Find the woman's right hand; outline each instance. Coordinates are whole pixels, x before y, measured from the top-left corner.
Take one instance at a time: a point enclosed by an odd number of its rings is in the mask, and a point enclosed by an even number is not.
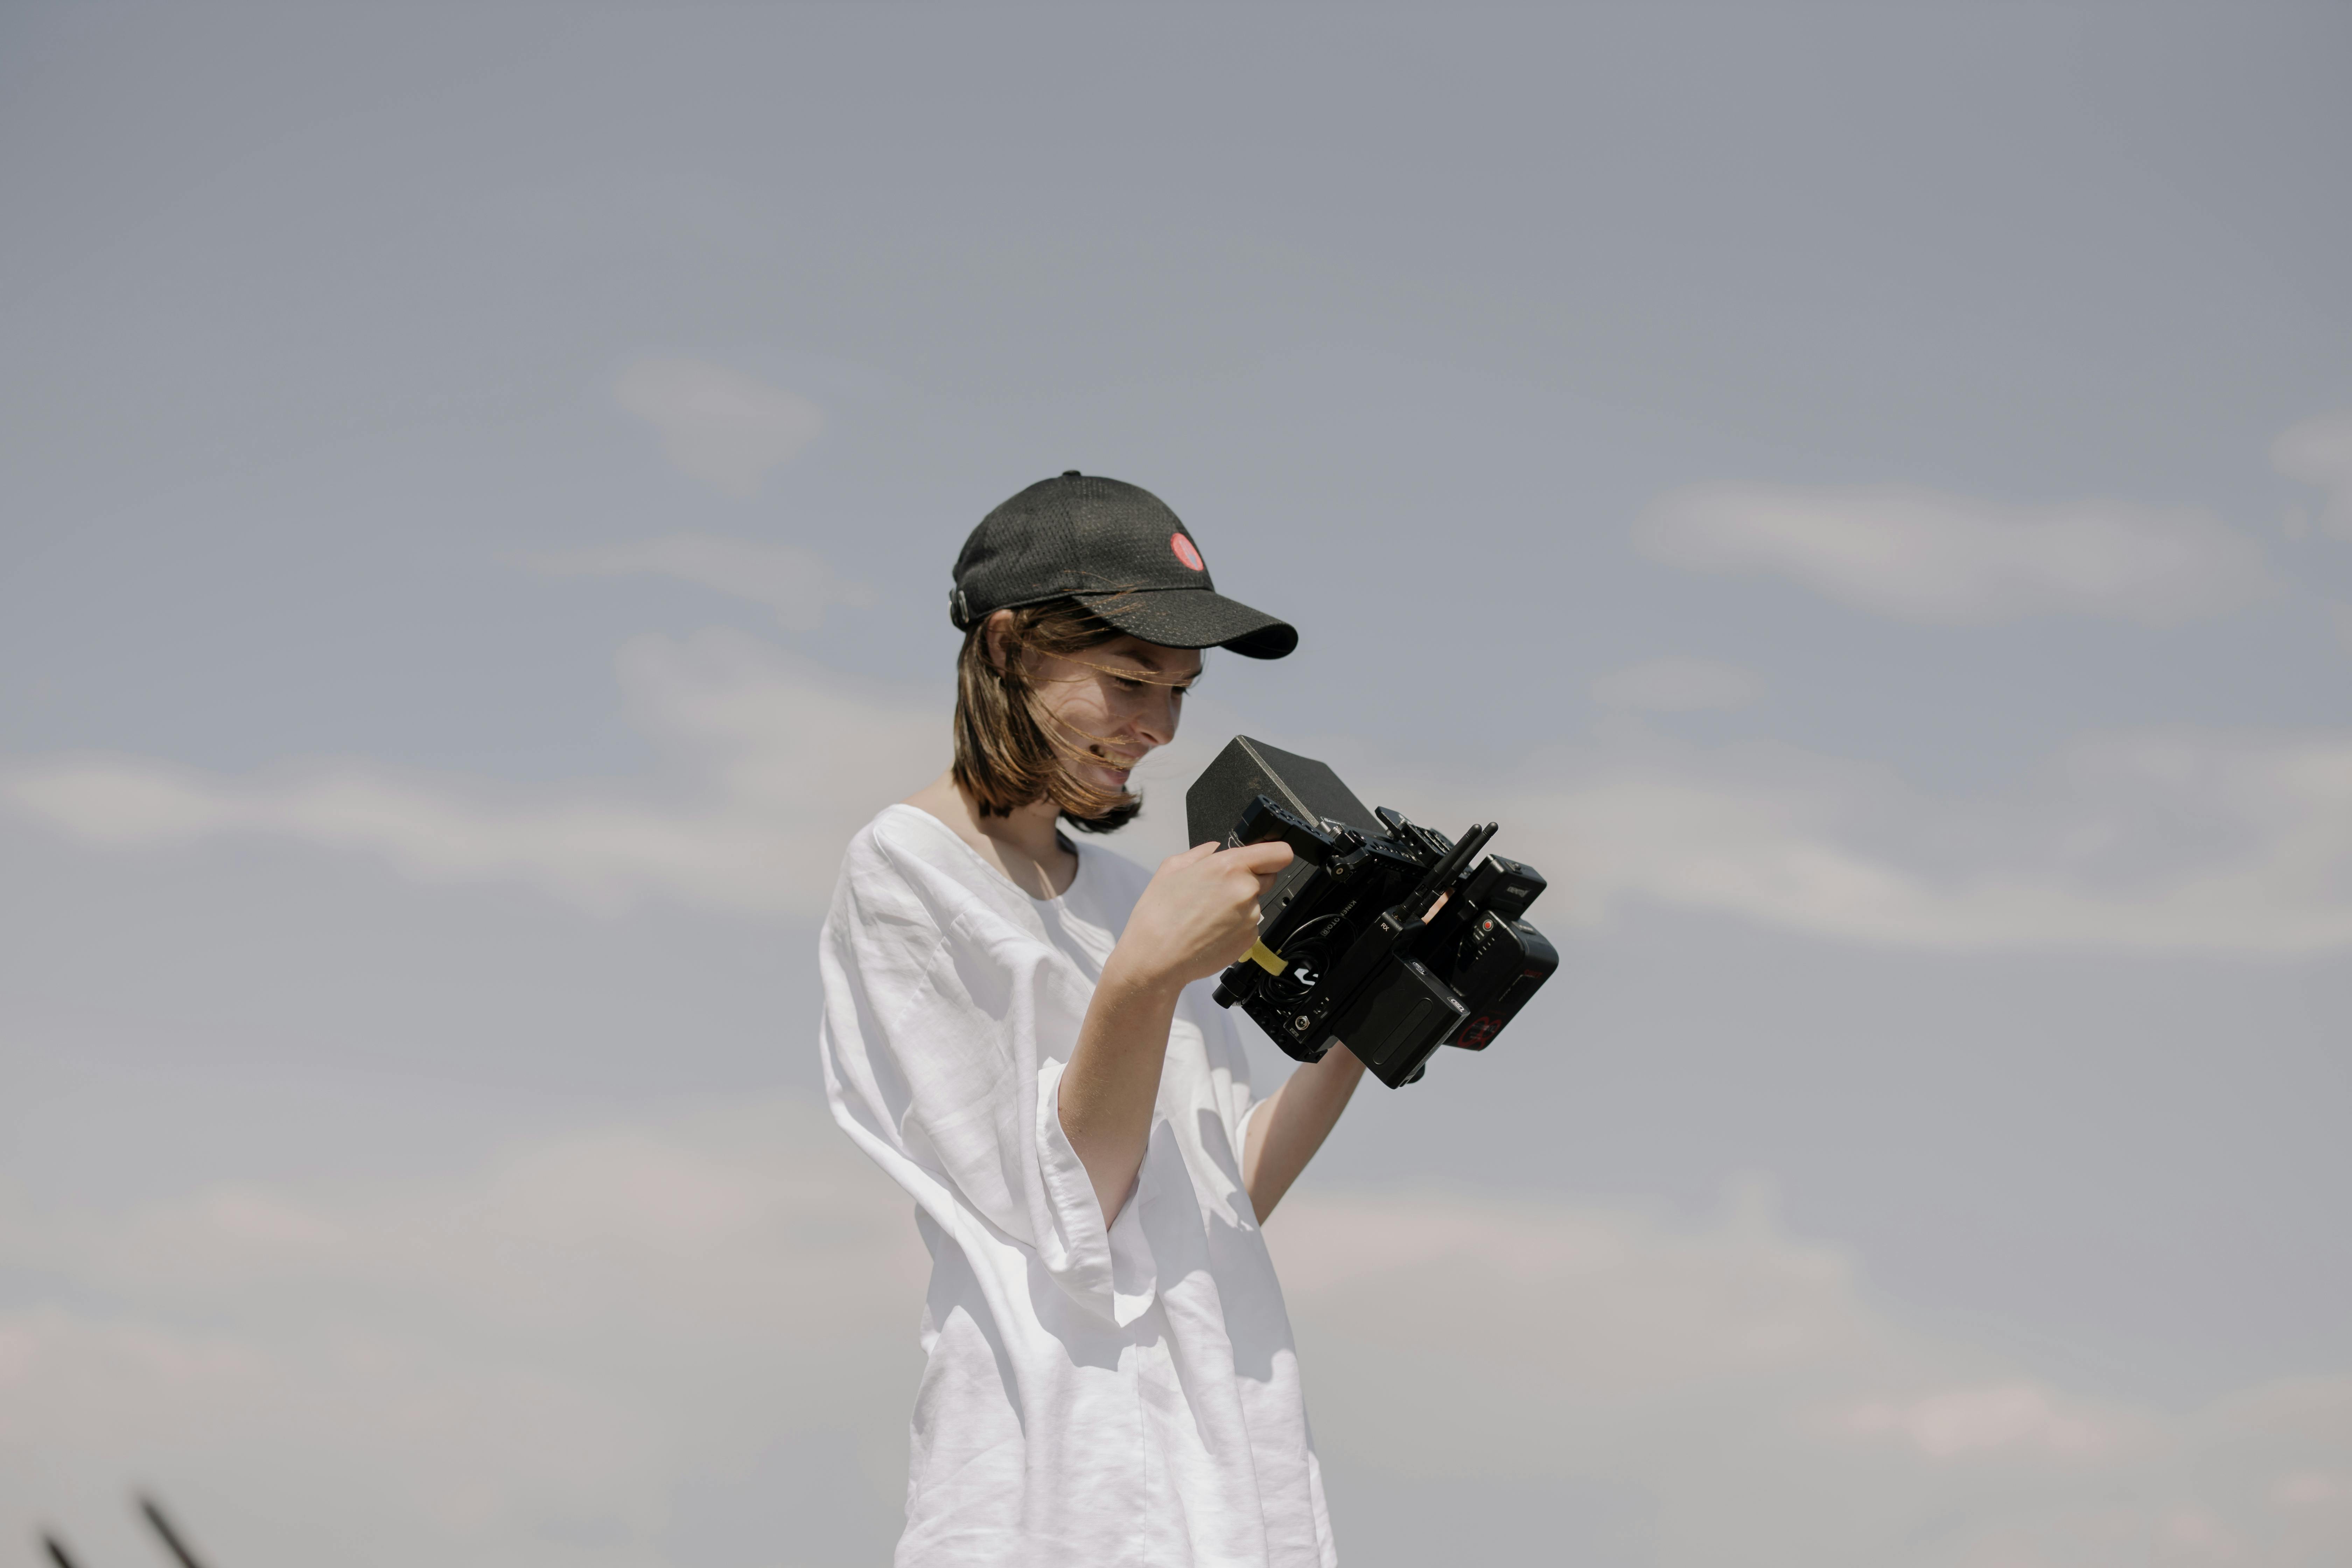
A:
[[[1129,982],[1154,988],[1174,988],[1217,973],[1244,956],[1258,938],[1258,895],[1294,858],[1289,846],[1277,842],[1222,849],[1213,843],[1198,846],[1164,860],[1136,904],[1108,965],[1126,969]]]

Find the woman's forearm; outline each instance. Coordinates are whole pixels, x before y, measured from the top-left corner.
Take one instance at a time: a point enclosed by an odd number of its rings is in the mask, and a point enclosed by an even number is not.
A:
[[[1244,1184],[1261,1225],[1316,1153],[1338,1121],[1362,1076],[1363,1065],[1350,1051],[1336,1044],[1319,1062],[1298,1068],[1251,1120],[1244,1161]]]
[[[1181,985],[1164,977],[1139,975],[1115,952],[1102,973],[1060,1083],[1056,1108],[1065,1134],[1086,1168],[1107,1225],[1116,1218],[1131,1190],[1147,1148],[1169,1035]]]

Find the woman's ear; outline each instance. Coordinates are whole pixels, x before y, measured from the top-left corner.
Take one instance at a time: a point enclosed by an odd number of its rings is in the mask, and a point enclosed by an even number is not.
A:
[[[984,624],[985,653],[992,667],[1001,672],[1005,669],[1013,619],[1013,612],[1008,609],[999,609],[989,616]]]

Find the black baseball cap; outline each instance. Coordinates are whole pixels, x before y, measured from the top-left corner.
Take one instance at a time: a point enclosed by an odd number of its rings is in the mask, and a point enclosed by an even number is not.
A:
[[[996,611],[1071,596],[1117,629],[1159,646],[1186,648],[1220,647],[1254,658],[1279,658],[1295,650],[1298,636],[1292,626],[1216,593],[1203,556],[1181,521],[1160,499],[1134,485],[1072,470],[1027,487],[990,512],[967,539],[955,564],[950,618],[964,631]]]

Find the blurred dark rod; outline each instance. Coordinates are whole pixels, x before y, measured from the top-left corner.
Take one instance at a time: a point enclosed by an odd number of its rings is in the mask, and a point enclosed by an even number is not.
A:
[[[151,1497],[142,1496],[137,1499],[140,1510],[166,1547],[183,1568],[202,1568],[202,1564],[177,1533],[158,1503]]]
[[[41,1540],[49,1559],[56,1568],[77,1568],[75,1562],[58,1539],[54,1535],[43,1532]]]

